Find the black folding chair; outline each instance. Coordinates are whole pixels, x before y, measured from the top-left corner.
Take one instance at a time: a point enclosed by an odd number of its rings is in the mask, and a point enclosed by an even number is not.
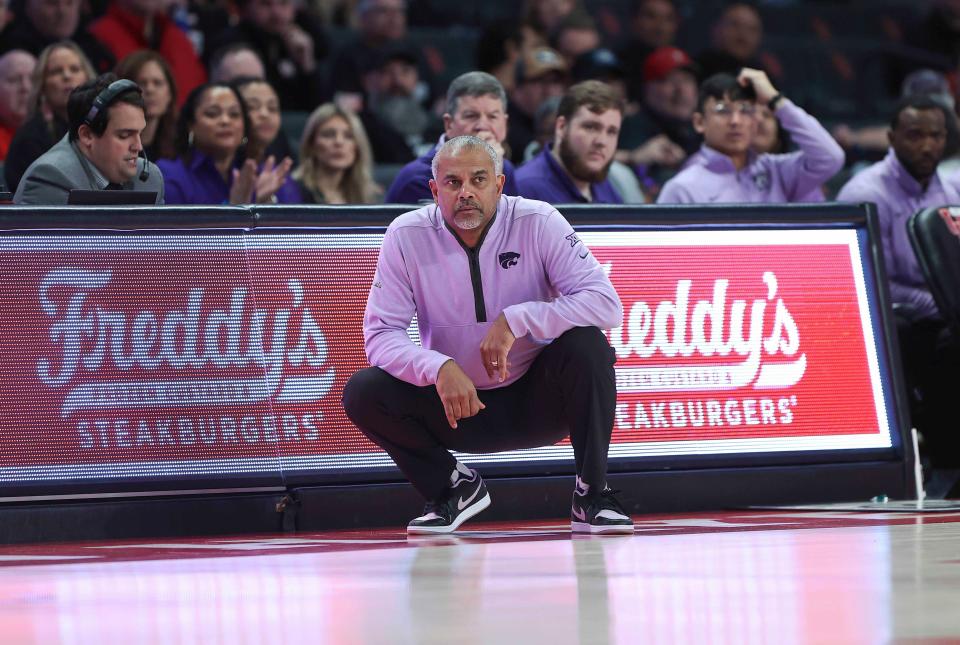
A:
[[[941,314],[957,338],[960,338],[960,207],[933,207],[920,210],[907,220],[908,235],[931,292]]]

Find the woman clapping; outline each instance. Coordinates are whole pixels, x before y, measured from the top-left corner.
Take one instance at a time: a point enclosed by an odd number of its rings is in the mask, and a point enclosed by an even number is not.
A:
[[[255,160],[246,158],[244,147],[249,124],[241,97],[230,85],[208,84],[197,88],[189,95],[181,110],[175,145],[178,157],[173,160],[159,160],[158,164],[164,175],[166,204],[235,204],[258,203],[295,203],[299,201],[299,191],[287,177],[293,162],[287,157],[278,163],[270,155],[259,168]]]

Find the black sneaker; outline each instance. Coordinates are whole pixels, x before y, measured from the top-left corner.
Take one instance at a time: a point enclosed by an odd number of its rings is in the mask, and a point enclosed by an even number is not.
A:
[[[634,523],[614,496],[621,491],[606,488],[597,495],[581,489],[579,480],[574,492],[571,513],[571,528],[574,533],[625,533],[632,534],[634,530]]]
[[[441,497],[426,504],[423,515],[414,519],[408,524],[407,531],[412,534],[432,534],[453,532],[462,524],[488,507],[490,503],[490,496],[482,479],[478,472],[474,470],[471,477],[461,476],[455,484],[445,490]]]

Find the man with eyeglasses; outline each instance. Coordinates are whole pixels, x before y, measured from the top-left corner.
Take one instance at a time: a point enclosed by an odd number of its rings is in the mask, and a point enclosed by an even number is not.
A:
[[[696,111],[693,116],[693,127],[704,136],[704,144],[689,165],[666,184],[658,197],[658,203],[776,203],[799,202],[833,176],[844,164],[844,151],[817,120],[776,91],[765,72],[744,68],[737,77],[727,74],[716,74],[701,83]],[[798,151],[785,154],[754,153],[752,147],[757,125],[756,118],[756,103],[765,104],[773,111],[797,147]]]

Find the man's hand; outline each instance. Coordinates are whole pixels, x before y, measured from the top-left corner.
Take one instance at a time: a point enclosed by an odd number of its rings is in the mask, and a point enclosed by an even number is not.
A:
[[[497,140],[496,136],[492,133],[488,131],[483,131],[474,135],[492,146],[500,157],[503,158],[505,154],[505,151],[501,142]]]
[[[499,373],[499,382],[503,382],[509,375],[507,356],[509,351],[516,339],[503,313],[501,313],[490,327],[485,338],[480,345],[481,360],[489,377],[493,378],[495,374]]]
[[[635,165],[642,164],[646,165],[657,164],[671,167],[677,165],[683,161],[686,155],[683,149],[672,141],[664,134],[660,134],[649,139],[641,145],[629,152],[629,162]]]
[[[758,103],[765,105],[778,94],[765,72],[749,68],[743,68],[738,76],[737,80],[741,86],[746,87],[752,85],[756,94]]]
[[[300,27],[294,24],[290,26],[283,35],[283,39],[288,52],[295,63],[303,73],[312,73],[316,65],[314,54],[314,45],[312,37]]]
[[[442,365],[437,376],[436,388],[444,408],[449,425],[454,429],[458,428],[457,420],[473,416],[486,407],[478,398],[475,385],[454,360],[450,359]]]

